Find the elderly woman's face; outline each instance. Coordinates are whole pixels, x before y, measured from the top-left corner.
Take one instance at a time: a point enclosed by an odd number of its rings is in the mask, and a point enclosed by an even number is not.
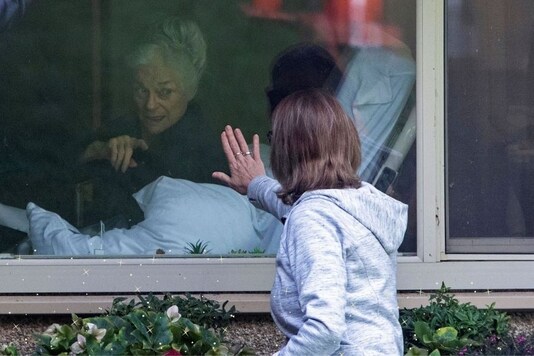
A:
[[[136,104],[138,115],[145,133],[151,135],[156,135],[166,130],[180,120],[187,108],[188,100],[183,90],[178,74],[164,63],[161,59],[157,57],[149,64],[139,66],[135,74],[134,91],[134,99]]]

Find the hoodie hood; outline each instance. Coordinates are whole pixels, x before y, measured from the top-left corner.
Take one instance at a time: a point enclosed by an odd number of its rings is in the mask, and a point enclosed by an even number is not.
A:
[[[311,199],[325,199],[335,204],[350,215],[369,230],[376,238],[388,254],[396,252],[403,240],[407,224],[407,214],[408,206],[398,201],[378,190],[369,183],[362,182],[362,186],[357,189],[327,189],[317,190],[305,193],[297,202],[298,203]]]

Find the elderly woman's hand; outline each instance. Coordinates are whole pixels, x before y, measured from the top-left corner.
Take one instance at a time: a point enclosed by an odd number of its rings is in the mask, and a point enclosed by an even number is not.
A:
[[[254,177],[258,176],[265,175],[265,168],[260,156],[259,137],[256,133],[253,137],[253,151],[250,152],[246,141],[240,129],[233,129],[228,124],[221,135],[222,146],[229,164],[230,176],[222,172],[214,172],[212,177],[225,183],[230,187],[242,194],[246,194],[250,183]]]
[[[109,159],[113,167],[117,172],[119,169],[124,173],[129,168],[137,167],[137,162],[132,157],[135,149],[147,150],[148,146],[144,140],[124,135],[113,138],[108,141]]]
[[[148,146],[144,140],[125,135],[112,138],[107,142],[95,141],[89,145],[82,156],[81,161],[85,162],[102,159],[108,159],[116,171],[120,170],[124,173],[129,168],[137,167],[137,162],[132,158],[133,153],[136,149],[147,150]]]

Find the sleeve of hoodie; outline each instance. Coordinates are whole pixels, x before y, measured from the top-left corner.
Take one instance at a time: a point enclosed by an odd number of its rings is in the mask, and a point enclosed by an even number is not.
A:
[[[284,204],[280,198],[276,194],[280,187],[280,184],[275,180],[266,176],[258,176],[251,181],[248,188],[247,195],[250,202],[256,207],[270,213],[280,220],[287,215],[292,206]]]
[[[290,339],[285,347],[280,351],[280,355],[325,355],[334,353],[340,346],[341,339],[346,329],[345,318],[346,296],[346,288],[347,278],[340,234],[333,218],[310,206],[297,206],[292,212],[288,223],[286,240],[288,257],[301,308],[304,315],[304,323],[296,335]]]

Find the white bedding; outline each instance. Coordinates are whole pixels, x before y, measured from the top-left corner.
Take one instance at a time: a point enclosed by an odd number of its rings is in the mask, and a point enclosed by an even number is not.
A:
[[[162,176],[133,195],[145,214],[145,219],[129,229],[115,229],[104,232],[101,237],[85,235],[58,215],[43,209],[33,203],[29,203],[26,210],[30,225],[29,234],[35,255],[90,255],[94,254],[113,255],[152,255],[161,250],[168,254],[185,254],[188,243],[207,242],[207,250],[212,254],[226,254],[234,250],[251,251],[257,248],[269,253],[277,253],[282,224],[272,215],[256,208],[244,197],[228,187],[212,184],[191,182]]]

